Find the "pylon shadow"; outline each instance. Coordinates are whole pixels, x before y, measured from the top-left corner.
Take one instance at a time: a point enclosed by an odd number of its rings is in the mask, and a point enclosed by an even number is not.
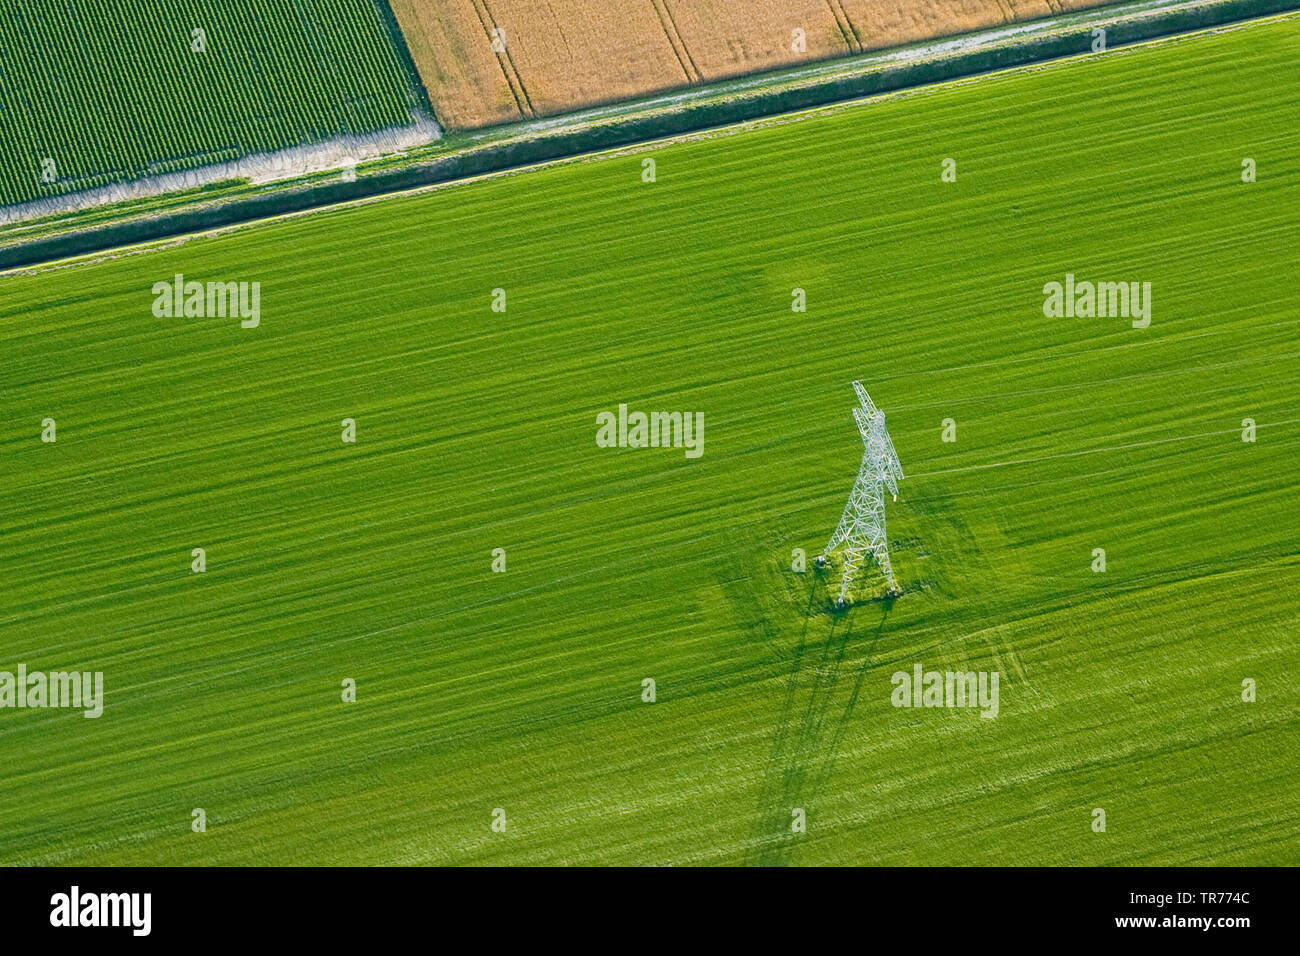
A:
[[[754,865],[785,865],[798,837],[794,813],[800,809],[807,813],[831,774],[837,756],[896,595],[873,601],[851,603],[842,608],[816,610],[820,576],[814,576],[800,638],[794,653],[785,696],[761,782],[757,817],[758,829],[745,862]],[[842,712],[834,707],[835,692],[845,672],[844,661],[854,633],[854,617],[880,606],[881,616]],[[825,640],[808,638],[819,624],[827,627]]]

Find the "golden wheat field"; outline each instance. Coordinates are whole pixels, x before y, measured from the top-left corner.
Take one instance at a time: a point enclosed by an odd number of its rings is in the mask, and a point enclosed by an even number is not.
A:
[[[1115,0],[620,0],[392,0],[391,4],[440,123],[450,129],[468,129],[561,112],[738,75],[970,31],[1002,23],[1035,19],[1069,10],[1102,5]]]

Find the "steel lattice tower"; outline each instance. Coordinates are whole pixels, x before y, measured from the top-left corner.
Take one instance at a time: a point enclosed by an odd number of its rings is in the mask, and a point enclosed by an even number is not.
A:
[[[852,410],[865,447],[860,469],[842,517],[818,563],[823,566],[827,557],[842,544],[845,552],[839,603],[843,604],[853,577],[869,557],[874,557],[886,579],[891,593],[897,593],[888,552],[884,495],[886,486],[897,501],[897,481],[904,477],[900,462],[886,427],[884,413],[875,406],[861,383],[856,381],[852,383],[861,405]]]

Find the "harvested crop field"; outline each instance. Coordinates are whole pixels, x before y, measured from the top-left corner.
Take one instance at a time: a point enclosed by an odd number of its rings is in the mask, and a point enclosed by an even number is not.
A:
[[[629,0],[623,3],[556,0],[543,4],[521,0],[392,0],[391,4],[441,123],[448,128],[473,128],[561,112],[703,82],[933,38],[1105,4],[1114,0],[763,0]]]

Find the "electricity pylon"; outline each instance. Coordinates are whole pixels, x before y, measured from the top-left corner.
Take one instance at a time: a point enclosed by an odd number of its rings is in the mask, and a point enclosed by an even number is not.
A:
[[[827,557],[843,544],[845,552],[839,604],[843,605],[853,577],[867,559],[874,557],[887,581],[890,593],[897,593],[889,557],[885,515],[884,488],[888,488],[896,502],[898,493],[897,481],[904,477],[900,462],[886,427],[884,413],[874,405],[862,384],[854,380],[853,385],[861,406],[852,409],[865,447],[860,469],[842,517],[818,563],[822,567]]]

